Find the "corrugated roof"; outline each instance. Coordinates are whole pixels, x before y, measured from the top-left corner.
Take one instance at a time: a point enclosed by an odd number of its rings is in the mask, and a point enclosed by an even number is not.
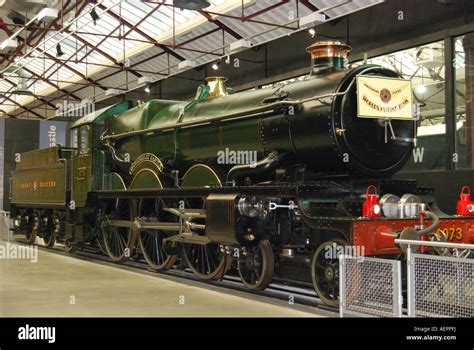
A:
[[[58,86],[74,91],[74,96],[81,99],[94,97],[98,100],[104,96],[104,89],[109,87],[128,89],[137,85],[137,80],[140,75],[148,75],[158,80],[169,73],[173,74],[178,72],[177,65],[182,59],[192,59],[201,64],[217,58],[211,52],[224,53],[222,45],[229,45],[239,37],[248,38],[255,44],[266,42],[287,34],[292,30],[277,26],[286,26],[296,29],[296,23],[288,23],[313,12],[313,7],[323,9],[334,5],[334,1],[326,0],[313,0],[310,5],[304,5],[295,1],[255,1],[245,0],[243,12],[247,17],[245,24],[239,19],[242,14],[242,0],[211,0],[211,5],[204,13],[177,9],[171,6],[173,0],[168,0],[163,3],[144,2],[135,0],[121,1],[99,1],[99,5],[89,4],[82,10],[77,21],[61,33],[51,31],[46,36],[44,44],[39,46],[35,52],[40,53],[41,57],[28,63],[31,78],[29,82],[31,90],[38,95],[49,95],[56,91]],[[353,0],[325,12],[331,19],[384,1],[380,0]],[[93,7],[100,17],[94,24],[88,13]],[[5,92],[12,89],[11,84],[0,80],[0,90]],[[126,58],[130,63],[130,72],[120,71]],[[24,96],[15,96],[16,100],[21,103],[32,100]],[[63,55],[57,57],[57,44],[60,44]],[[205,18],[210,15],[212,22]],[[214,15],[218,11],[222,16]],[[173,37],[173,28],[177,35]],[[76,30],[76,34],[67,33]],[[166,50],[172,54],[163,54]],[[41,80],[47,78],[49,83]],[[41,52],[47,48],[46,54]],[[175,45],[179,47],[166,47]]]

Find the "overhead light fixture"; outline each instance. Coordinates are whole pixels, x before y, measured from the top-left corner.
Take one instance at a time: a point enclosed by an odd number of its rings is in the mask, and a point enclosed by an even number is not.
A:
[[[143,77],[139,77],[137,83],[138,81],[138,85],[149,84],[149,83],[153,83],[154,80],[153,77],[149,76],[141,76]]]
[[[215,61],[217,62],[214,62],[211,66],[212,69],[216,71],[218,70],[220,66],[220,62],[219,61]]]
[[[148,95],[151,91],[150,86],[146,86],[144,89],[144,90]]]
[[[105,95],[108,96],[114,96],[120,94],[120,91],[119,90],[114,88],[110,88],[110,89],[105,90]]]
[[[12,21],[14,24],[19,25],[25,25],[27,21],[27,18],[21,14],[16,11],[12,10],[8,15],[8,16]]]
[[[14,50],[18,47],[18,43],[17,40],[13,39],[5,39],[0,45],[0,50],[9,52]]]
[[[181,9],[192,10],[196,11],[197,10],[201,10],[210,6],[212,4],[208,1],[204,0],[173,0],[173,5]]]
[[[308,30],[308,32],[313,39],[316,34],[316,32],[314,28],[312,28]]]
[[[421,94],[425,93],[427,89],[425,85],[418,85],[420,86],[416,87],[416,91]]]
[[[300,28],[305,28],[314,27],[314,26],[325,22],[327,17],[323,14],[315,12],[314,12],[310,14],[301,18],[300,18],[299,22]]]
[[[56,56],[59,57],[60,57],[64,55],[64,52],[62,50],[61,45],[59,42],[56,46]]]
[[[247,49],[252,47],[254,44],[250,41],[246,39],[240,39],[230,44],[230,52],[233,53],[239,52]]]
[[[186,60],[179,62],[178,67],[179,70],[183,70],[191,68],[195,68],[197,65],[196,61],[187,59],[188,60]]]
[[[27,86],[26,79],[25,77],[21,77],[20,76],[19,81],[16,87],[12,92],[12,94],[17,95],[29,96],[33,95],[32,91],[29,90]]]
[[[90,11],[90,15],[92,18],[95,26],[97,20],[101,19],[100,18],[96,11],[95,12],[95,8],[94,8]]]
[[[58,16],[59,10],[55,8],[44,8],[37,14],[36,18],[38,21],[46,23],[49,23],[56,19]]]

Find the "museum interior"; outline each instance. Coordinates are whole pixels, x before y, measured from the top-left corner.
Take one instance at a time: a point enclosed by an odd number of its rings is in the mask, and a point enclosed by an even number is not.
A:
[[[394,317],[474,318],[474,1],[454,0],[149,0],[0,0],[0,317]]]

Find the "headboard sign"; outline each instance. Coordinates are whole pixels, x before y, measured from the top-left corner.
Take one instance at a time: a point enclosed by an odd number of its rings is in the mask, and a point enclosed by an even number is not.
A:
[[[358,117],[363,118],[373,118],[392,119],[411,120],[415,118],[412,110],[412,90],[411,81],[402,79],[370,76],[358,76],[356,81],[357,87],[358,111]]]

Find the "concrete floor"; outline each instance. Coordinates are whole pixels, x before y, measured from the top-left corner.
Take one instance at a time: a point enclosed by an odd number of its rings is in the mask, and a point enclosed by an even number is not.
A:
[[[197,282],[166,276],[128,271],[115,267],[82,260],[39,249],[37,262],[8,258],[0,255],[0,316],[168,316],[215,316],[314,317],[322,313],[316,309],[299,305],[290,305],[286,302],[269,298],[207,285]],[[20,245],[14,244],[8,247],[13,251]],[[6,247],[6,242],[0,242],[2,246]]]

